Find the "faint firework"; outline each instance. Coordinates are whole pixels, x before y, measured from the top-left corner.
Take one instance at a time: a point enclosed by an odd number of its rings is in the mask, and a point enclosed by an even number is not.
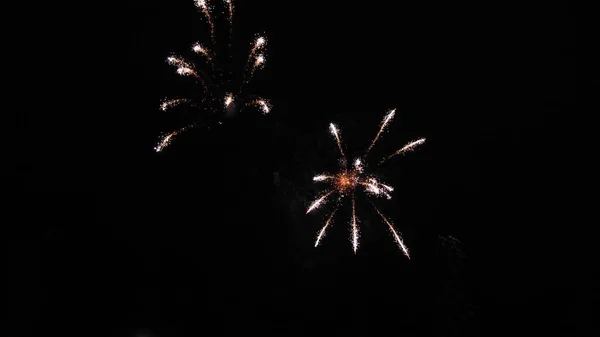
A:
[[[209,26],[210,38],[210,46],[199,42],[193,44],[190,49],[196,57],[195,62],[191,62],[180,56],[174,55],[167,57],[167,63],[175,67],[177,74],[193,78],[193,83],[200,85],[188,97],[166,98],[160,104],[160,110],[164,111],[181,106],[193,107],[200,112],[194,119],[192,123],[162,137],[158,145],[154,148],[156,152],[160,152],[170,144],[172,138],[176,135],[191,129],[191,124],[195,124],[201,120],[206,120],[206,124],[215,123],[222,124],[222,118],[226,115],[231,115],[247,107],[257,109],[264,114],[270,113],[273,105],[265,98],[247,94],[245,88],[253,78],[257,70],[261,69],[266,63],[266,49],[267,39],[263,36],[257,35],[251,44],[246,65],[239,70],[231,69],[232,62],[231,45],[233,30],[233,23],[234,5],[233,0],[223,0],[229,26],[229,48],[220,48],[216,34],[213,15],[214,7],[209,0],[194,0],[195,5],[205,17]]]
[[[383,197],[390,199],[394,188],[382,182],[374,175],[366,172],[366,166],[364,161],[373,147],[395,115],[395,109],[387,113],[382,122],[378,132],[363,156],[353,160],[350,168],[345,164],[339,172],[332,174],[323,173],[313,177],[313,181],[319,183],[326,183],[330,186],[323,191],[321,195],[308,206],[307,214],[317,209],[330,200],[335,198],[337,202],[334,210],[328,215],[324,225],[318,233],[315,244],[316,248],[325,235],[327,229],[332,223],[335,215],[342,201],[348,198],[351,200],[352,207],[350,227],[351,233],[350,237],[355,254],[359,245],[360,234],[359,227],[359,220],[356,214],[355,192],[360,191],[364,192],[379,216],[387,226],[398,246],[406,256],[410,258],[409,251],[401,237],[392,224],[372,202],[373,197]],[[336,141],[343,163],[348,163],[343,147],[339,129],[335,124],[331,123],[329,128]],[[424,143],[426,138],[421,138],[406,145],[381,161],[380,164],[397,155],[407,152]]]

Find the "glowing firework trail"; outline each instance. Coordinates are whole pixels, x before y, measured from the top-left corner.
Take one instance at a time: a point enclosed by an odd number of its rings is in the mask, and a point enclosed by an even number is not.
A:
[[[379,210],[376,206],[372,203],[373,206],[377,212],[382,218],[383,220],[388,226],[393,235],[395,240],[399,247],[404,253],[406,257],[410,259],[408,248],[405,246],[402,240],[396,231],[393,226],[387,219]]]
[[[307,210],[306,214],[317,208],[324,202],[326,198],[334,192],[333,190],[329,192],[315,200],[310,206]]]
[[[215,43],[215,39],[214,35],[215,31],[214,25],[210,11],[210,9],[206,2],[206,0],[196,0],[196,5],[202,12],[206,17],[210,27],[211,39],[213,43],[214,45]]]
[[[354,253],[356,254],[359,242],[359,237],[358,228],[355,211],[355,199],[353,194],[352,201],[352,240]]]
[[[266,59],[264,55],[260,54],[261,55],[257,55],[253,64],[251,68],[250,73],[246,80],[245,79],[244,83],[248,83],[252,78],[257,69],[259,68],[265,63]]]
[[[192,75],[200,79],[202,79],[196,72],[192,66],[179,57],[173,56],[171,56],[166,59],[169,64],[177,67],[177,72],[178,74],[183,76]]]
[[[381,124],[380,129],[377,134],[376,136],[367,150],[365,156],[369,153],[371,149],[379,138],[382,132],[383,132],[387,125],[393,118],[395,114],[396,109],[393,109],[385,116],[383,121]]]
[[[315,243],[315,247],[317,247],[319,244],[320,240],[324,237],[325,233],[326,230],[332,219],[334,215],[337,210],[337,206],[332,213],[330,215],[326,221],[324,225],[320,231],[318,235]]]
[[[265,38],[261,36],[257,37],[249,54],[248,58],[248,62],[250,62],[255,55],[257,51],[262,50],[264,47],[266,43],[266,38]]]
[[[252,102],[252,103],[258,106],[264,114],[268,114],[270,112],[271,106],[269,102],[267,100],[263,99],[257,99]]]
[[[247,78],[245,77],[243,82],[244,84],[250,81],[254,74],[257,69],[265,63],[266,59],[263,54],[256,55],[258,51],[260,51],[264,49],[266,42],[266,38],[259,36],[255,40],[249,53],[248,58],[248,64],[252,63],[250,66],[249,74]],[[254,59],[254,62],[251,61]]]
[[[224,0],[225,2],[228,6],[228,20],[230,28],[229,32],[230,36],[230,42],[229,46],[231,47],[231,43],[233,32],[233,19],[234,7],[233,0]]]
[[[320,174],[313,177],[313,181],[318,182],[325,182],[330,184],[330,189],[325,191],[325,193],[312,203],[306,212],[307,214],[322,205],[327,198],[335,192],[340,196],[340,200],[351,195],[352,201],[352,215],[350,224],[351,230],[351,240],[354,253],[356,254],[359,244],[360,235],[359,230],[359,222],[356,215],[356,209],[355,192],[358,190],[365,192],[367,197],[378,196],[384,196],[391,200],[390,193],[395,189],[391,186],[380,182],[374,175],[365,172],[368,167],[363,164],[364,157],[355,159],[351,169],[344,166],[338,173],[333,175],[327,174]],[[406,247],[398,234],[390,223],[373,204],[378,213],[391,230],[395,240],[406,256],[410,258]],[[335,137],[340,152],[345,159],[338,128],[335,124],[331,123],[329,127],[330,131]],[[378,134],[372,143],[371,147],[393,117],[395,110],[392,110],[385,116]],[[334,211],[329,217],[318,235],[315,247],[319,244],[325,230],[333,217]],[[424,142],[425,138],[408,144],[398,151],[399,153],[407,151]]]
[[[232,94],[231,93],[226,95],[224,101],[225,107],[229,107],[232,103],[234,99]]]
[[[336,125],[332,123],[330,123],[330,130],[332,134],[333,135],[335,136],[337,143],[338,147],[343,158],[345,158],[345,155],[343,150],[342,147],[338,129]]]
[[[169,133],[163,136],[158,143],[154,148],[155,152],[160,152],[169,145],[170,145],[172,138],[186,131],[194,125],[190,125]]]
[[[331,179],[335,178],[332,176],[322,175],[318,175],[314,177],[313,176],[313,181],[317,182]]]
[[[391,155],[386,158],[385,158],[378,164],[382,164],[384,162],[397,155],[405,153],[413,150],[418,146],[424,143],[426,138],[422,138],[415,141],[409,143]]]
[[[163,101],[160,105],[160,109],[163,111],[169,110],[168,109],[179,105],[183,103],[186,103],[192,101],[189,99],[182,98],[178,99],[171,99]]]
[[[192,47],[192,49],[195,53],[203,55],[208,61],[211,61],[212,59],[211,52],[205,47],[201,44],[199,43],[195,43]]]

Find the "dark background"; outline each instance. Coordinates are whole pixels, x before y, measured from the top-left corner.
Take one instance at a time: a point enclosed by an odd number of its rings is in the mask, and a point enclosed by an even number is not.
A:
[[[82,220],[78,228],[52,222],[33,226],[32,234],[9,242],[9,279],[25,290],[11,292],[19,335],[36,334],[73,327],[86,334],[99,332],[106,336],[209,336],[251,334],[292,336],[331,335],[382,336],[500,336],[508,334],[586,335],[591,327],[590,299],[597,291],[580,267],[573,216],[567,211],[569,182],[561,177],[570,159],[565,123],[576,109],[576,24],[572,6],[565,1],[369,1],[237,1],[234,22],[234,57],[244,58],[255,32],[265,32],[268,39],[267,64],[247,89],[270,99],[275,107],[267,117],[251,109],[208,130],[198,129],[176,138],[161,154],[152,151],[160,133],[176,128],[181,116],[176,108],[164,113],[157,108],[161,99],[189,90],[191,82],[175,75],[164,59],[172,52],[187,56],[193,41],[208,41],[207,25],[192,1],[133,1],[119,8],[120,19],[106,24],[126,47],[114,47],[120,66],[118,74],[106,79],[114,94],[96,159],[100,163],[94,176],[95,221]],[[390,108],[397,108],[396,119],[369,156],[376,160],[418,137],[427,137],[427,143],[417,151],[390,162],[377,171],[396,188],[393,200],[378,203],[403,235],[413,258],[409,260],[398,250],[386,228],[366,204],[358,204],[362,241],[356,256],[348,239],[349,208],[343,209],[320,247],[312,247],[326,212],[305,215],[305,209],[319,191],[311,180],[313,174],[336,169],[338,152],[328,129],[329,121],[339,124],[348,154],[360,154],[375,135],[382,117]],[[228,32],[225,23],[216,21],[217,34]]]

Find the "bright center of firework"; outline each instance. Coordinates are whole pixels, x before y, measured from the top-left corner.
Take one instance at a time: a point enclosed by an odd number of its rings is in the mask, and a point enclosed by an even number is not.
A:
[[[337,174],[335,178],[335,184],[338,190],[342,193],[351,192],[356,186],[359,180],[358,174],[354,171],[344,171]]]
[[[225,98],[225,107],[229,107],[233,101],[233,96],[230,94],[228,94]]]

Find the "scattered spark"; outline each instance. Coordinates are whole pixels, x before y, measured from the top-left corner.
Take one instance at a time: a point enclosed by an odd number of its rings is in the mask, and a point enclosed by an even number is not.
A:
[[[397,155],[406,153],[413,150],[418,146],[424,143],[426,139],[425,138],[421,138],[421,139],[416,140],[409,143],[404,146],[400,149],[395,152],[391,155],[381,160],[380,164],[384,162]]]
[[[326,182],[330,183],[330,188],[310,205],[307,210],[307,214],[321,206],[330,195],[334,194],[338,195],[340,201],[346,197],[351,196],[352,200],[351,231],[351,240],[354,252],[356,253],[359,246],[360,233],[359,232],[359,220],[356,215],[356,208],[355,191],[363,191],[367,197],[374,196],[384,196],[388,199],[391,199],[391,193],[394,189],[393,187],[381,182],[373,175],[365,172],[366,168],[362,158],[356,158],[351,169],[344,167],[336,175],[322,174],[313,177],[313,181],[318,182]],[[388,226],[393,235],[395,240],[406,256],[410,258],[406,247],[398,234],[392,225],[373,204],[378,213],[383,219]],[[330,131],[335,138],[342,157],[345,157],[338,127],[331,122],[329,126]],[[396,110],[392,110],[385,116],[375,140],[371,143],[371,147],[376,142],[378,137],[392,119]],[[319,233],[315,247],[318,245],[323,236],[325,230],[332,220],[335,210],[334,210]],[[405,152],[424,142],[424,138],[404,146],[398,153]]]
[[[169,110],[168,109],[181,104],[184,103],[190,102],[190,99],[180,98],[178,99],[174,99],[164,100],[160,105],[160,109],[163,111]]]

